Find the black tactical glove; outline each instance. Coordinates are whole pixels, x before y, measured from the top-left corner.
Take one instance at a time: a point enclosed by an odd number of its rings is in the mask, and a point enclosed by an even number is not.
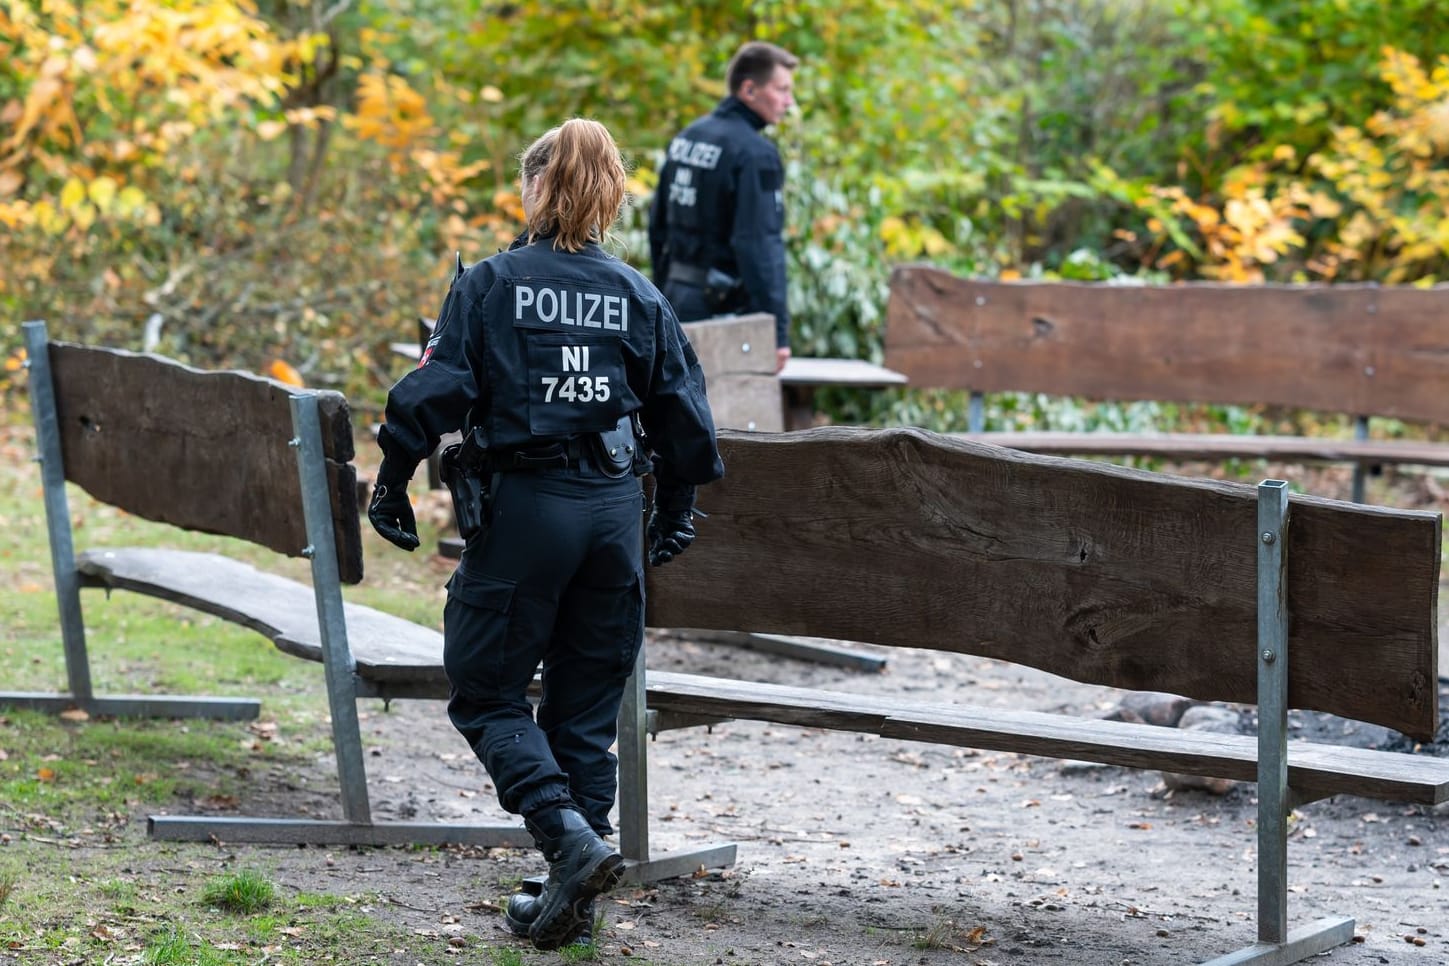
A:
[[[672,511],[656,507],[652,510],[647,526],[649,545],[648,559],[651,566],[660,566],[682,553],[692,544],[696,535],[692,510],[688,509]]]
[[[409,477],[389,470],[385,461],[378,474],[368,512],[368,518],[375,530],[383,537],[400,548],[410,552],[416,549],[420,544],[413,510],[407,492]]]

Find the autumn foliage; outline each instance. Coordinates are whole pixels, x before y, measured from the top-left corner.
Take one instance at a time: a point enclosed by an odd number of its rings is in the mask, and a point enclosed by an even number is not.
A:
[[[535,135],[571,115],[607,122],[631,158],[636,201],[648,200],[658,154],[674,131],[724,95],[723,66],[741,39],[767,37],[799,53],[798,112],[775,132],[786,159],[792,314],[801,351],[864,356],[878,352],[889,264],[925,258],[964,274],[1256,281],[1365,281],[1433,285],[1449,268],[1449,60],[1432,46],[1449,19],[1431,0],[1350,0],[1291,13],[1269,0],[1022,1],[1013,5],[892,0],[523,1],[500,6],[473,0],[0,0],[0,310],[11,320],[46,318],[57,336],[158,351],[204,365],[235,365],[342,388],[359,401],[375,400],[400,371],[387,342],[413,337],[413,318],[436,310],[457,253],[470,263],[507,245],[519,221],[515,157]],[[642,204],[624,223],[622,255],[643,264]],[[6,371],[19,370],[14,339]]]

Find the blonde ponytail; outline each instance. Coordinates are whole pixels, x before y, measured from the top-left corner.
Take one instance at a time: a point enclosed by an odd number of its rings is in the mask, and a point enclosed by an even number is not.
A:
[[[523,177],[531,183],[534,200],[528,221],[529,241],[553,234],[555,248],[577,253],[590,241],[602,241],[617,219],[625,201],[626,170],[619,151],[608,129],[596,121],[574,118],[540,136],[521,156]]]

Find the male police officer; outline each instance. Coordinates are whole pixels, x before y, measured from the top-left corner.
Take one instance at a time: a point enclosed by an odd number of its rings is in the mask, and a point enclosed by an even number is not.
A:
[[[651,208],[649,234],[654,279],[684,323],[745,310],[771,313],[776,320],[777,372],[790,356],[783,223],[783,168],[777,147],[759,132],[780,120],[792,105],[792,77],[798,58],[776,45],[749,41],[737,51],[726,70],[729,93],[710,114],[686,127],[670,144]]]

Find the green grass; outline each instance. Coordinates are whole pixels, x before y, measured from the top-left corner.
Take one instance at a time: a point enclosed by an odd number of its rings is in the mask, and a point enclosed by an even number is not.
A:
[[[378,905],[377,896],[291,892],[267,872],[237,866],[270,853],[235,848],[221,865],[216,845],[158,842],[146,839],[144,815],[234,803],[257,781],[309,770],[330,756],[331,741],[322,667],[282,654],[266,637],[218,618],[134,593],[85,590],[81,596],[93,684],[96,693],[193,694],[257,697],[263,705],[258,723],[65,717],[0,707],[0,960],[23,962],[129,962],[189,964],[454,963],[461,959],[446,941],[364,913]],[[39,476],[28,427],[0,426],[0,648],[5,690],[51,692],[68,690]],[[162,546],[221,552],[306,582],[310,564],[235,540],[186,532],[123,514],[67,487],[76,550],[107,546]],[[441,575],[420,556],[389,552],[370,532],[364,536],[370,572],[364,585],[346,588],[344,596],[435,627],[442,617]],[[470,935],[466,961],[558,962],[558,955],[491,946]],[[437,851],[398,849],[393,854],[431,861]]]
[[[176,931],[171,930],[149,942],[142,955],[142,962],[159,966],[226,966],[244,961],[203,942],[198,944]]]
[[[24,816],[45,816],[42,827],[66,828],[79,823],[105,824],[111,814],[167,805],[180,798],[223,801],[237,798],[243,781],[263,763],[291,763],[300,761],[301,748],[279,748],[269,741],[243,746],[235,723],[140,720],[68,721],[38,712],[18,710],[0,713],[0,745],[7,753],[0,766],[0,814],[7,812],[23,826],[34,827],[36,820]]]
[[[214,880],[207,885],[203,893],[202,900],[205,904],[229,912],[245,915],[250,915],[267,908],[274,902],[275,890],[271,882],[257,872],[250,870],[243,870]]]
[[[0,871],[0,911],[4,910],[14,892],[18,879],[18,873],[9,869]]]

